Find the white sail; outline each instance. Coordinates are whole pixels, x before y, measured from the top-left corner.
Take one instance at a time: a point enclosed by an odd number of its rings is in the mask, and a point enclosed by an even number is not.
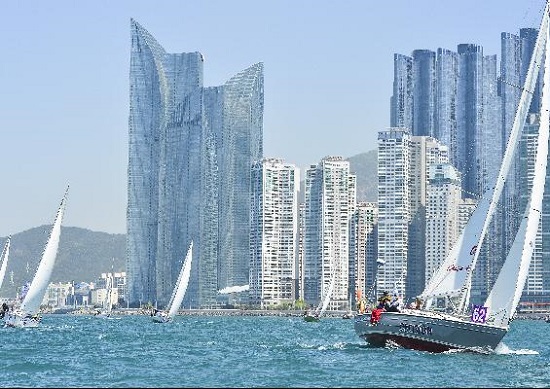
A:
[[[106,295],[104,303],[104,309],[107,314],[110,314],[112,309],[112,286],[113,282],[112,273],[107,276],[106,283]]]
[[[53,269],[57,255],[58,248],[61,230],[61,225],[65,208],[69,188],[67,187],[65,194],[58,209],[57,214],[40,262],[28,291],[25,296],[20,308],[23,313],[32,315],[37,313],[44,297]]]
[[[546,34],[545,54],[546,52],[542,96],[542,105],[540,111],[540,121],[536,155],[531,193],[525,216],[522,220],[517,234],[506,260],[484,305],[488,308],[489,319],[494,321],[495,325],[507,326],[516,309],[523,291],[533,253],[542,207],[547,165],[549,133],[550,125],[550,54],[550,41],[549,32],[547,27]]]
[[[319,316],[320,316],[325,312],[328,307],[335,284],[336,277],[335,276],[335,271],[333,271],[333,272],[329,286],[322,301],[322,305],[320,310],[319,312]]]
[[[458,295],[462,289],[466,279],[467,272],[471,265],[476,251],[483,223],[488,211],[490,203],[490,193],[486,193],[479,201],[457,241],[448,255],[446,259],[430,279],[426,287],[420,297],[430,304],[432,298],[439,297],[452,297]]]
[[[0,271],[0,289],[1,289],[6,272],[10,249],[11,236],[9,236],[5,244],[4,248],[0,257],[0,264],[1,262]]]
[[[169,307],[168,316],[172,318],[175,316],[181,305],[185,295],[189,281],[191,270],[192,256],[192,252],[193,242],[191,242],[186,256],[181,270],[174,290],[172,296],[170,300]]]

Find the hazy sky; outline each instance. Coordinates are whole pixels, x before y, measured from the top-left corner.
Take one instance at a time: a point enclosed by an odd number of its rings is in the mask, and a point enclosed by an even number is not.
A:
[[[67,183],[71,186],[64,225],[112,233],[126,233],[130,32],[130,17],[134,19],[150,32],[169,53],[200,51],[205,57],[204,86],[221,85],[238,72],[257,62],[264,62],[265,103],[264,120],[264,153],[266,157],[278,157],[303,169],[327,155],[340,155],[346,158],[376,148],[377,132],[389,126],[389,101],[392,91],[394,52],[409,55],[416,49],[456,48],[459,43],[475,43],[483,46],[485,54],[497,54],[500,61],[500,32],[518,33],[522,27],[538,27],[544,0],[463,0],[456,2],[441,0],[376,0],[330,1],[270,0],[78,1],[3,1],[0,10],[0,30],[3,51],[0,60],[0,118],[2,182],[0,186],[0,236],[17,233],[44,224],[51,224]]]

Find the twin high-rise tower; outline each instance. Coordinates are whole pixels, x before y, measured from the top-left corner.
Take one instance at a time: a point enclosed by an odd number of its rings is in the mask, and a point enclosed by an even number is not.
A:
[[[251,164],[263,157],[263,63],[257,63],[234,76],[222,86],[203,87],[203,70],[204,58],[200,52],[167,54],[149,32],[132,19],[131,32],[129,142],[127,226],[127,250],[128,300],[132,306],[148,302],[163,305],[169,300],[189,243],[194,242],[192,275],[184,303],[186,307],[206,307],[215,305],[218,290],[230,286],[248,285],[250,184]]]

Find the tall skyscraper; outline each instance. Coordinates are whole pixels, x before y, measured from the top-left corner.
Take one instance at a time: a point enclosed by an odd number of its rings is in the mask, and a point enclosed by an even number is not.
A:
[[[320,163],[311,166],[306,172],[306,179],[303,245],[304,255],[304,295],[306,303],[312,305],[317,305],[329,288],[333,275],[335,278],[335,284],[328,309],[344,309],[348,306],[349,260],[349,238],[350,222],[356,207],[356,176],[350,173],[349,162],[338,156],[329,156],[322,159]]]
[[[452,165],[456,166],[458,159],[458,143],[457,124],[456,120],[458,107],[457,106],[457,95],[458,91],[457,87],[458,79],[458,54],[450,50],[438,48],[437,52],[436,63],[436,91],[435,114],[435,133],[434,137],[449,147],[449,160]]]
[[[219,254],[220,258],[219,279],[220,288],[245,285],[249,284],[250,231],[251,165],[263,158],[263,108],[264,100],[263,77],[263,63],[258,63],[231,78],[224,86],[223,124],[222,124],[218,156],[219,198]]]
[[[436,53],[429,50],[414,50],[412,54],[413,60],[412,72],[413,86],[413,126],[410,128],[414,131],[412,135],[421,136],[429,136],[434,137],[436,132],[435,124],[436,104]]]
[[[363,297],[372,288],[375,278],[377,251],[377,237],[378,207],[376,203],[368,202],[358,202],[350,224],[350,261],[349,280],[350,278],[349,293],[355,298],[358,289]]]
[[[414,92],[413,73],[413,58],[400,54],[394,54],[394,69],[393,94],[390,100],[390,127],[413,128],[413,96]]]
[[[448,163],[448,147],[442,144],[435,138],[428,136],[412,136],[410,143],[410,169],[407,182],[410,194],[410,217],[407,262],[407,273],[406,288],[407,296],[412,297],[418,295],[423,291],[425,283],[426,251],[426,211],[428,196],[427,190],[430,179],[430,169],[432,165],[437,164]]]
[[[151,302],[163,306],[170,297],[189,243],[194,242],[192,275],[183,306],[201,307],[215,304],[217,291],[226,284],[220,281],[221,271],[242,271],[233,266],[228,270],[221,255],[225,246],[220,245],[220,229],[232,223],[226,219],[223,227],[219,223],[219,214],[225,209],[219,200],[237,192],[246,198],[246,202],[239,198],[228,218],[248,213],[250,166],[262,151],[263,93],[263,64],[257,64],[235,76],[222,87],[203,88],[203,57],[201,53],[167,54],[149,32],[132,19],[131,24],[129,146],[128,178],[127,247],[128,299],[130,304]],[[242,165],[227,159],[232,152]],[[240,260],[247,270],[248,255]],[[246,163],[246,170],[239,169]],[[235,148],[236,141],[240,149]]]
[[[259,308],[274,307],[284,303],[293,304],[297,297],[297,268],[296,264],[298,231],[298,200],[299,172],[293,164],[285,164],[281,159],[265,158],[253,164],[252,169],[251,223],[250,236],[251,247],[250,258],[250,303]]]
[[[450,251],[455,244],[461,231],[460,212],[462,193],[460,174],[452,165],[443,163],[444,164],[432,164],[429,168],[430,175],[427,189],[426,216],[425,278],[425,284],[427,284],[434,273],[442,264]]]
[[[386,291],[391,292],[397,285],[403,292],[407,278],[407,273],[409,238],[409,225],[411,218],[411,195],[409,182],[411,167],[410,169],[411,135],[408,128],[391,128],[378,133],[378,205],[379,209],[378,230],[378,259],[384,264],[378,268],[378,291]]]

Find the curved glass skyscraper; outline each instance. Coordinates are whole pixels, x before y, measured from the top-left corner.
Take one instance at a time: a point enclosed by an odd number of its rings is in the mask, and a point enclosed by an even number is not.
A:
[[[127,250],[128,302],[133,305],[150,302],[162,307],[169,299],[190,241],[194,242],[192,276],[183,306],[201,307],[214,305],[222,271],[230,279],[241,279],[226,272],[237,271],[240,275],[243,265],[247,270],[249,254],[228,265],[224,263],[231,257],[220,255],[228,245],[220,243],[220,228],[247,223],[241,216],[248,213],[250,166],[254,160],[261,158],[262,148],[263,96],[263,64],[257,64],[235,76],[222,87],[203,88],[203,56],[200,52],[168,54],[144,28],[132,19],[131,29],[129,144],[127,228]],[[223,239],[245,245],[241,235],[242,229],[231,228]],[[226,209],[218,199],[232,198],[232,207],[221,220],[217,217]],[[240,217],[237,223],[231,217]],[[246,206],[240,198],[246,198]]]

